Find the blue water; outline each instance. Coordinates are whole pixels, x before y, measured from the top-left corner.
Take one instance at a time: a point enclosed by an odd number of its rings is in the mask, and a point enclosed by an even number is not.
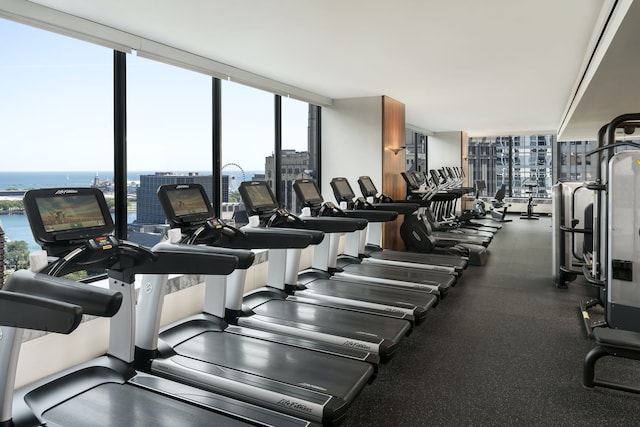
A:
[[[38,188],[81,187],[87,187],[92,184],[97,173],[100,179],[113,181],[113,172],[101,171],[76,171],[72,172],[0,172],[0,190],[14,189],[25,190]],[[23,240],[29,244],[30,251],[41,249],[34,240],[26,215],[17,214],[15,215],[0,215],[0,222],[2,222],[6,238],[11,241]],[[148,171],[130,171],[127,178],[127,182],[140,181],[140,175],[151,174],[155,173]],[[243,179],[242,172],[225,170],[223,174],[233,176],[237,186]],[[136,213],[128,214],[128,223],[133,222],[136,218]],[[253,178],[254,171],[246,171],[245,179]],[[210,174],[210,172],[199,171],[201,175]],[[171,171],[179,174],[183,171]]]
[[[113,181],[113,171],[89,171],[57,172],[0,172],[0,190],[12,189],[25,190],[39,188],[62,187],[87,187],[92,184],[97,173],[101,180],[108,180]],[[128,182],[140,180],[140,175],[145,174],[152,174],[155,172],[143,171],[129,171],[127,178]]]
[[[22,240],[28,242],[30,251],[41,249],[33,240],[33,236],[27,220],[26,216],[17,214],[18,215],[0,215],[0,221],[5,232],[5,239],[11,241],[17,241]]]
[[[0,215],[0,221],[2,224],[5,234],[5,238],[9,241],[26,241],[29,246],[29,250],[33,251],[41,249],[34,239],[26,215],[18,214],[12,215]],[[129,224],[136,219],[136,213],[129,213],[127,220]]]
[[[100,180],[106,180],[113,181],[113,172],[109,171],[76,171],[72,172],[0,172],[0,190],[6,190],[10,189],[25,190],[39,188],[64,187],[86,187],[91,185],[94,181],[96,174],[98,174]],[[231,181],[237,186],[243,179],[250,180],[257,171],[245,171],[243,176],[243,172],[234,170],[224,170],[223,174],[235,178]],[[156,172],[148,171],[128,171],[127,178],[128,182],[140,182],[140,175],[153,174]],[[212,174],[210,171],[195,171],[202,175]],[[191,171],[169,171],[178,174],[185,174]]]

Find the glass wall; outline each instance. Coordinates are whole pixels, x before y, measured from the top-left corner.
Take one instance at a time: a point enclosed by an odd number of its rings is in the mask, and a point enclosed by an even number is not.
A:
[[[427,171],[427,146],[428,136],[410,129],[405,129],[405,170],[409,172],[418,171],[423,173]],[[407,197],[409,196],[408,186],[407,189]]]
[[[315,109],[313,105],[290,98],[284,96],[281,100],[282,146],[281,155],[281,192],[282,196],[281,205],[295,213],[300,213],[302,207],[297,198],[292,186],[295,180],[304,178],[317,180],[317,167],[316,156],[312,156],[311,153],[317,152],[317,143],[312,122]]]
[[[527,197],[531,191],[536,198],[549,198],[551,194],[550,190],[553,182],[552,169],[552,149],[555,138],[553,135],[517,135],[513,136],[483,137],[469,138],[468,144],[469,148],[468,157],[470,182],[474,184],[476,180],[484,180],[486,184],[486,193],[480,196],[492,197],[500,186],[504,183],[508,197]]]
[[[554,137],[551,135],[533,135],[529,136],[516,136],[512,137],[512,167],[513,173],[511,197],[528,197],[529,192],[533,192],[534,197],[543,198],[549,198],[551,195],[552,177],[552,149]]]
[[[556,180],[567,181],[590,181],[595,179],[595,171],[592,167],[595,163],[596,155],[590,156],[586,155],[598,146],[596,141],[561,141],[557,143],[556,155],[559,159],[555,170],[556,176]],[[616,136],[616,143],[625,142],[640,143],[640,139],[635,135],[623,135],[622,133]],[[615,148],[614,152],[619,152],[627,150],[636,149],[635,147],[622,145]]]
[[[591,157],[584,155],[597,146],[596,141],[558,141],[557,154],[559,158],[557,164],[557,179],[563,181],[588,181],[593,179],[591,171]]]
[[[222,177],[223,195],[222,218],[229,219],[235,216],[236,221],[241,223],[247,221],[237,188],[242,181],[255,180],[265,180],[272,183],[275,175],[273,156],[275,151],[274,136],[275,132],[274,121],[274,94],[238,84],[233,82],[222,80],[222,129],[221,133],[222,145]],[[225,188],[228,194],[225,200]]]
[[[410,129],[406,129],[405,134],[405,142],[406,152],[405,150],[406,168],[407,171],[420,171],[425,172],[427,169],[427,146],[428,136]]]
[[[156,227],[166,222],[156,192],[159,185],[181,183],[199,183],[205,187],[210,198],[213,198],[212,153],[212,104],[211,99],[212,79],[208,76],[132,55],[127,55],[127,130],[128,206],[129,238],[135,241],[131,234],[142,231],[148,235],[155,233],[159,239],[164,227]],[[147,235],[141,243],[153,243]]]
[[[103,191],[109,203],[114,204],[114,52],[110,49],[5,20],[0,19],[0,89],[2,96],[0,107],[0,133],[3,163],[0,172],[0,256],[9,262],[8,272],[18,266],[12,252],[16,242],[24,242],[20,254],[37,249],[22,209],[22,196],[27,188],[95,186]],[[262,179],[272,182],[279,176],[275,170],[275,94],[227,81],[221,81],[221,171],[214,171],[213,120],[212,77],[138,57],[134,54],[126,54],[127,196],[129,238],[136,236],[142,244],[151,245],[166,228],[155,191],[160,184],[182,182],[201,182],[211,195],[219,190],[223,203],[222,218],[233,218],[242,207],[237,189],[242,180]],[[288,98],[281,98],[282,174],[291,180],[303,176],[318,177],[318,107]],[[222,189],[213,189],[213,172],[221,173]],[[284,192],[286,206],[294,201],[289,193]]]
[[[0,221],[4,230],[4,271],[9,274],[13,269],[27,266],[29,252],[40,248],[33,239],[27,219],[22,209],[22,196],[27,189],[51,187],[88,187],[94,185],[103,190],[109,203],[113,203],[113,193],[107,182],[113,178],[113,52],[108,49],[6,20],[0,18],[0,91],[2,98],[0,105],[0,142],[2,163],[0,169]]]

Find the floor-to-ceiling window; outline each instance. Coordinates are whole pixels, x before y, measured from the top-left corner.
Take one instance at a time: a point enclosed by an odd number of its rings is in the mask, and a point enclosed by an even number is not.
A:
[[[423,133],[410,129],[406,129],[405,134],[405,157],[406,165],[405,169],[408,171],[418,171],[425,172],[427,167],[427,146],[428,136]]]
[[[555,138],[553,135],[514,135],[510,136],[486,137],[475,137],[469,138],[468,147],[468,156],[470,183],[474,183],[478,180],[483,180],[486,185],[486,193],[480,196],[493,196],[498,188],[504,184],[508,197],[528,197],[530,193],[537,198],[549,198],[553,181],[552,166],[552,150]]]
[[[161,233],[161,229],[154,229],[153,225],[165,223],[165,217],[156,194],[159,185],[182,183],[196,183],[204,186],[210,199],[213,197],[212,124],[212,78],[202,74],[132,55],[127,55],[127,154],[129,213],[129,224],[134,223],[130,231],[144,231],[148,233]]]
[[[587,181],[592,179],[591,162],[591,156],[586,156],[587,153],[597,145],[594,141],[559,141],[557,148],[557,158],[556,162],[557,180],[566,181]]]
[[[0,18],[0,151],[0,221],[4,230],[4,260],[5,272],[11,272],[14,268],[26,266],[28,252],[39,248],[33,239],[27,219],[21,208],[22,195],[27,189],[50,187],[82,187],[97,186],[103,190],[109,203],[113,202],[113,194],[109,186],[113,173],[113,50],[9,21]]]
[[[243,209],[237,188],[242,181],[255,180],[265,180],[271,182],[275,178],[275,173],[273,157],[275,152],[274,135],[274,94],[229,81],[222,80],[222,118],[221,129],[222,173],[222,184],[228,193],[228,199],[222,198],[223,206],[222,214],[223,218],[231,218],[235,212],[239,212],[235,216],[239,222],[244,222]]]
[[[300,212],[301,206],[292,187],[295,180],[304,178],[317,180],[318,175],[317,156],[312,155],[317,152],[317,142],[314,131],[313,122],[315,111],[315,106],[287,97],[281,97],[281,106],[282,147],[281,152],[281,190],[282,198],[281,203],[283,207],[298,213]]]
[[[21,195],[25,189],[48,186],[93,186],[102,189],[111,205],[114,199],[114,159],[127,174],[127,200],[129,233],[158,234],[164,230],[157,225],[165,222],[154,192],[158,185],[181,179],[204,184],[211,194],[220,193],[222,218],[232,218],[241,207],[237,187],[242,180],[261,179],[273,182],[282,174],[319,177],[319,107],[285,97],[281,98],[280,125],[283,153],[301,154],[305,161],[291,168],[283,161],[283,172],[275,170],[274,156],[276,152],[274,94],[225,80],[221,81],[221,107],[214,112],[213,77],[129,54],[125,54],[126,83],[126,166],[114,156],[114,95],[114,65],[114,50],[0,19],[0,89],[4,95],[0,107],[0,136],[2,140],[2,168],[0,172],[0,191],[12,193],[0,196],[0,214],[12,213],[17,215],[0,215],[3,226],[1,254],[11,259],[13,242],[26,241],[26,250],[37,249],[21,209]],[[221,171],[213,170],[218,146],[214,145],[217,113],[221,118]],[[215,174],[221,175],[222,189],[213,189]],[[145,183],[148,191],[140,191]]]

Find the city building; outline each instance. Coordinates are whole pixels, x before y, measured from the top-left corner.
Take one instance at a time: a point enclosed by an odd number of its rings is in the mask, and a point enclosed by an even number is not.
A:
[[[97,171],[91,186],[93,188],[97,188],[106,193],[112,193],[114,189],[113,182],[107,179],[103,180],[101,179]]]
[[[289,210],[299,212],[300,208],[293,188],[293,184],[297,179],[314,178],[314,171],[311,167],[310,158],[310,154],[307,150],[301,152],[289,149],[283,149],[281,157],[281,179],[280,183],[282,195],[281,205]],[[265,163],[266,179],[270,184],[273,189],[275,189],[274,177],[273,172],[275,169],[275,161],[274,154],[265,158]]]
[[[555,151],[555,166],[554,170],[557,171],[557,180],[566,181],[581,181],[593,179],[592,170],[591,166],[592,162],[592,157],[585,155],[596,146],[595,141],[559,141]]]
[[[486,192],[480,196],[492,197],[500,186],[504,183],[507,197],[527,197],[530,191],[534,191],[534,198],[549,198],[551,194],[551,187],[553,183],[553,166],[552,157],[555,135],[515,135],[507,136],[469,138],[468,145],[468,169],[470,180],[470,185],[475,185],[476,180],[485,180]]]
[[[161,185],[180,184],[201,184],[204,188],[211,201],[212,197],[212,175],[200,175],[194,172],[184,175],[180,175],[169,172],[156,172],[154,175],[140,175],[140,184],[137,190],[137,199],[136,206],[137,216],[136,223],[141,224],[164,224],[166,221],[165,215],[159,202],[157,194],[157,190]]]

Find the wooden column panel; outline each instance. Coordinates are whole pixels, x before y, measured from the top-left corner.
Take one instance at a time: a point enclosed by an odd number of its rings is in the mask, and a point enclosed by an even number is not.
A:
[[[383,95],[382,100],[382,187],[381,191],[396,200],[405,198],[406,194],[405,184],[401,174],[406,168],[405,152],[405,108],[405,104]],[[398,250],[405,249],[400,236],[400,227],[402,218],[390,223],[384,224],[382,234],[382,242],[383,248]]]

